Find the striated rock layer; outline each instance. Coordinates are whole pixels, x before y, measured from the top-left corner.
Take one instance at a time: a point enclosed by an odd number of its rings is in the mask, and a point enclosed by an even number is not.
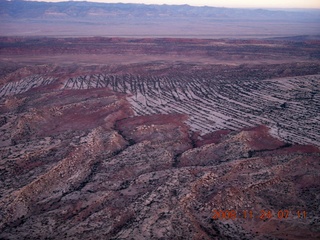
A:
[[[254,40],[131,39],[105,38],[71,39],[40,39],[2,38],[0,51],[0,239],[244,239],[320,239],[320,175],[319,82],[320,76],[319,41],[294,42]]]
[[[81,90],[57,90],[58,86],[48,84],[18,95],[2,98],[1,102],[0,229],[0,239],[268,239],[316,239],[320,237],[319,211],[320,150],[314,146],[291,145],[270,136],[265,126],[244,129],[240,131],[220,131],[204,136],[192,133],[186,123],[187,115],[179,114],[135,116],[125,95],[100,88]],[[226,210],[236,212],[236,217],[224,212],[220,216],[216,213]]]

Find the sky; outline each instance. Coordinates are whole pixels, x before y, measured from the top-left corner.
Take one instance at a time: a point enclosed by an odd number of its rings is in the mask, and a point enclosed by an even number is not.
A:
[[[164,0],[88,0],[86,1],[101,2],[116,3],[120,2],[125,3],[133,3],[156,4],[162,4],[179,5],[186,4],[194,6],[206,6],[225,7],[229,7],[252,8],[316,8],[320,9],[320,0],[222,0]],[[44,1],[56,2],[61,1],[68,1],[66,0],[41,0]]]

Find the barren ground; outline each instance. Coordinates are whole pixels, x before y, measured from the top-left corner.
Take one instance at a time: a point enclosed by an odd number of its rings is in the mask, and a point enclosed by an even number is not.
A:
[[[320,238],[319,209],[320,188],[319,184],[320,136],[319,116],[320,44],[319,40],[292,41],[276,40],[233,40],[125,38],[35,38],[1,37],[0,45],[0,239],[242,239],[316,239]],[[233,219],[228,215],[215,215],[215,210],[233,210],[238,214]]]

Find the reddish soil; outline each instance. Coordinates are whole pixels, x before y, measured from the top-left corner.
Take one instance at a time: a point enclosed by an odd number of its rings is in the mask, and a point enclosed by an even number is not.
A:
[[[254,121],[248,116],[257,116],[265,121],[269,118],[281,129],[291,130],[289,137],[300,135],[307,140],[316,142],[318,126],[311,110],[318,106],[317,76],[310,77],[305,74],[317,74],[320,69],[317,46],[310,42],[300,43],[302,47],[296,49],[297,43],[260,41],[208,40],[91,38],[83,39],[17,39],[2,38],[0,53],[2,59],[9,58],[1,64],[0,99],[0,239],[249,239],[319,239],[320,146],[298,144],[281,140],[270,135],[271,128],[254,122],[256,127],[247,127],[246,121]],[[58,61],[65,52],[74,61],[78,56],[76,52],[110,57],[109,53],[143,54],[147,52],[160,61],[132,63],[123,55],[124,63],[109,65],[82,64],[54,65],[44,61],[45,55],[56,51]],[[26,59],[31,53],[40,54],[41,65],[16,64],[10,61],[24,55]],[[210,58],[224,59],[231,65],[195,63],[193,53]],[[186,57],[186,62],[163,61],[162,56],[176,54]],[[204,127],[204,118],[213,115],[206,127],[210,133],[201,135],[190,127]],[[267,62],[278,58],[289,62],[280,64],[259,64],[254,61],[268,57]],[[250,104],[249,96],[260,97],[256,107]],[[289,210],[288,218],[280,218],[277,213],[282,210]],[[224,124],[231,127],[216,131],[213,124]],[[152,113],[166,106],[171,113]],[[297,124],[310,119],[307,130]],[[237,60],[246,58],[252,63],[243,65]],[[215,210],[222,212],[216,219],[212,218]],[[188,108],[190,115],[176,112]],[[236,211],[236,216],[230,216],[227,212]],[[288,75],[294,77],[288,78],[273,78]],[[268,210],[272,211],[270,215],[261,213]],[[223,95],[227,91],[238,94]],[[290,125],[293,115],[295,125]],[[209,90],[218,94],[211,96]],[[195,124],[189,123],[192,116]],[[279,93],[274,88],[281,88]],[[271,78],[267,83],[262,81]]]

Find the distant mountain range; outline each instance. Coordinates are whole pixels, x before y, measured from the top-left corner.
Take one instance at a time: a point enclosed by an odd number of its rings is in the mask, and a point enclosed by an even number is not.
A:
[[[73,2],[73,1],[53,3],[47,2],[21,1],[0,1],[0,17],[21,18],[105,18],[119,17],[140,18],[171,18],[184,17],[202,19],[223,19],[228,20],[236,19],[259,20],[301,20],[308,21],[313,20],[320,21],[320,11],[301,11],[297,12],[291,11],[269,10],[259,9],[240,9],[209,7],[197,7],[186,5],[152,5],[138,4],[108,3],[80,2]]]
[[[207,7],[197,7],[186,5],[157,5],[110,3],[78,2],[71,1],[54,3],[50,2],[20,1],[15,0],[11,1],[0,0],[0,36],[108,36],[167,36],[212,38],[239,37],[249,38],[256,37],[282,37],[302,35],[320,35],[320,10],[303,10],[299,11],[255,9],[242,9]]]

